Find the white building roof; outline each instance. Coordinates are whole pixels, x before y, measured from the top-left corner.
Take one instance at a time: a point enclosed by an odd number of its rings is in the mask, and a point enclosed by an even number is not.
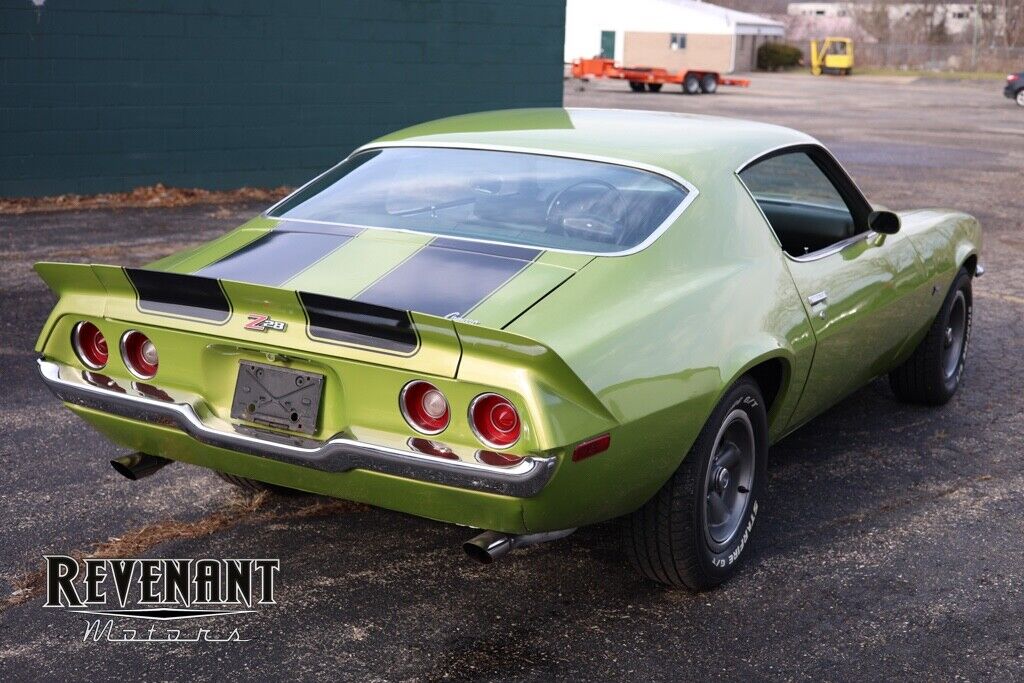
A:
[[[781,22],[695,0],[567,0],[566,21],[565,61],[581,57],[592,57],[600,52],[600,31],[633,32],[657,32],[691,34],[742,35],[764,35],[783,36],[785,29]]]

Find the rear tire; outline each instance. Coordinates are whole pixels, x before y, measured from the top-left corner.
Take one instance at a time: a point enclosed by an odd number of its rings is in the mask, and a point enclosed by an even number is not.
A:
[[[700,91],[700,82],[698,78],[695,74],[687,74],[682,83],[682,89],[685,94],[692,95],[698,94]]]
[[[751,377],[743,377],[731,388],[716,407],[680,466],[670,479],[648,503],[628,517],[625,524],[624,547],[635,567],[649,579],[672,586],[684,586],[695,591],[705,590],[723,582],[736,571],[757,516],[766,481],[767,439],[767,421],[764,401],[758,386]]]
[[[644,92],[645,88],[645,84],[640,82],[633,81],[629,81],[629,85],[630,89],[634,92]]]
[[[718,79],[716,75],[712,74],[706,74],[701,78],[700,85],[701,91],[706,94],[713,94],[717,91],[718,83]]]
[[[906,402],[936,406],[946,404],[956,392],[960,384],[969,346],[973,313],[972,292],[972,280],[966,269],[961,269],[947,294],[943,304],[924,338],[907,361],[889,374],[890,387],[899,400]]]
[[[261,493],[265,491],[282,495],[301,495],[303,492],[288,488],[226,473],[214,470],[215,474],[224,481],[240,489],[249,493]]]
[[[1022,90],[1017,91],[1016,95],[1015,100],[1018,106],[1024,107],[1024,89],[1020,89]]]
[[[661,91],[663,84],[661,83],[647,83],[647,87],[650,92],[656,93]]]

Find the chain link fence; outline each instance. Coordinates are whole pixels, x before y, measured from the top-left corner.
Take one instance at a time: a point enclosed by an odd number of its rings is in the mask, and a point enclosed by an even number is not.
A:
[[[999,71],[1016,72],[1024,69],[1024,47],[1000,47],[966,44],[926,45],[873,44],[860,42],[855,45],[856,67],[886,67],[900,69],[917,69],[943,71]]]

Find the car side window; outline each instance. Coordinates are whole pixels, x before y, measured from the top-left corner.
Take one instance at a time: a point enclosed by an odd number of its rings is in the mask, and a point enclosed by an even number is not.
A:
[[[821,250],[857,234],[856,223],[848,205],[830,179],[806,152],[796,151],[773,156],[749,166],[740,173],[741,178],[764,213],[785,251],[792,256],[801,256]]]

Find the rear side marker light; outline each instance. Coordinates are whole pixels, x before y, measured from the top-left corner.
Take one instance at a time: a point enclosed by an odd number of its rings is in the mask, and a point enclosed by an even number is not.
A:
[[[572,461],[577,462],[606,451],[610,446],[610,434],[605,434],[600,436],[592,438],[577,445],[573,452]]]
[[[442,392],[427,381],[415,380],[405,385],[400,394],[399,400],[401,412],[409,425],[419,432],[429,435],[438,434],[446,428],[450,419],[450,410],[447,400]]]
[[[469,411],[470,424],[477,438],[485,445],[492,449],[500,450],[512,446],[519,440],[521,433],[521,423],[518,412],[509,400],[500,395],[492,393],[478,395],[472,402]]]
[[[120,344],[121,355],[126,366],[133,375],[144,380],[152,378],[156,374],[159,364],[157,349],[151,340],[144,334],[136,330],[130,330],[122,336]]]
[[[95,370],[103,368],[109,359],[108,347],[105,338],[95,324],[85,321],[81,321],[74,326],[71,337],[72,345],[80,361],[88,368]]]

